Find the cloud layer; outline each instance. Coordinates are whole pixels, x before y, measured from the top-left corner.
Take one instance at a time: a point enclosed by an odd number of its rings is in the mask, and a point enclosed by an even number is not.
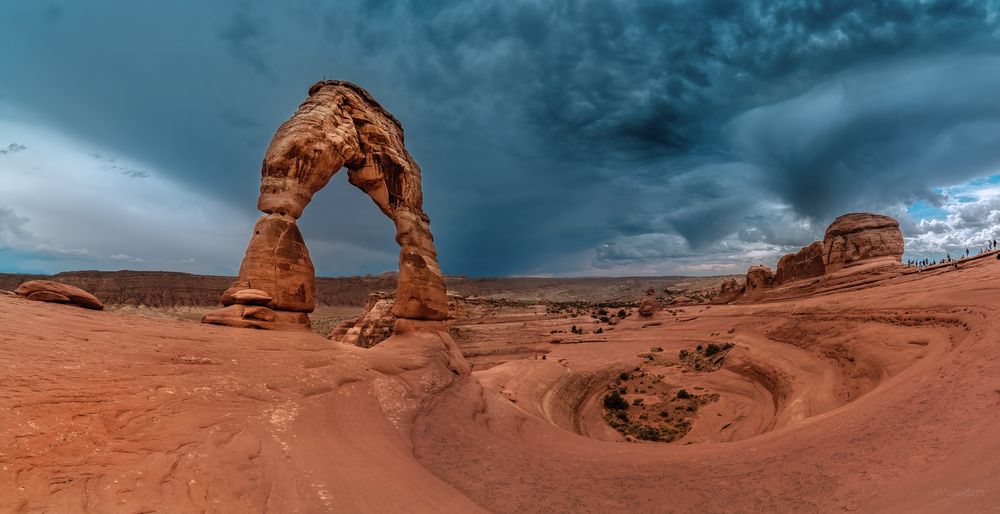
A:
[[[325,77],[361,83],[404,122],[410,149],[424,170],[426,201],[445,271],[458,274],[598,274],[739,272],[754,261],[767,262],[820,236],[827,223],[843,211],[864,210],[896,214],[920,251],[942,250],[925,237],[931,225],[906,212],[917,201],[951,212],[973,196],[947,196],[945,189],[1000,172],[1000,43],[1000,10],[996,1],[836,1],[816,5],[795,1],[534,2],[302,1],[268,5],[240,1],[146,5],[107,0],[81,6],[74,2],[16,3],[0,23],[0,54],[11,80],[0,82],[0,148],[15,142],[28,150],[0,154],[0,174],[44,164],[49,155],[19,136],[22,126],[46,127],[74,141],[81,160],[64,174],[101,173],[118,177],[90,181],[94,196],[113,195],[156,179],[181,199],[185,190],[238,215],[211,221],[227,233],[243,234],[253,218],[260,159],[274,129],[294,110],[309,84]],[[306,211],[302,224],[321,274],[375,272],[395,265],[391,224],[337,176]],[[27,231],[61,248],[86,247],[95,252],[94,264],[161,266],[196,258],[183,269],[235,271],[245,241],[233,235],[235,248],[195,257],[182,245],[160,248],[161,263],[137,250],[82,243],[106,239],[99,230],[67,219],[42,226],[42,205],[26,206],[6,190],[0,194],[0,242]],[[990,218],[994,205],[986,205],[966,215]],[[24,252],[7,244],[8,262]],[[132,207],[159,212],[156,202]]]

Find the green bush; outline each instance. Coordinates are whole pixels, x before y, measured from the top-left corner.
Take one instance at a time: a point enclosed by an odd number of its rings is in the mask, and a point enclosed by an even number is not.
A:
[[[623,410],[628,408],[628,402],[616,391],[612,391],[605,396],[603,400],[603,404],[605,408],[615,410]]]
[[[689,399],[693,396],[684,389],[680,389],[676,394],[677,399]]]

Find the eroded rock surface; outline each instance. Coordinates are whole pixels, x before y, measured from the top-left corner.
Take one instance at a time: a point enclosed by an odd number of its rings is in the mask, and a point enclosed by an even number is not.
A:
[[[223,296],[223,304],[231,307],[237,303],[232,294],[245,289],[259,289],[273,299],[266,305],[275,311],[307,313],[314,309],[315,280],[312,263],[296,222],[316,192],[323,188],[340,169],[347,167],[349,182],[368,194],[380,210],[394,222],[397,242],[400,246],[399,271],[392,315],[398,318],[436,321],[448,316],[446,290],[429,227],[429,218],[423,210],[420,168],[405,149],[403,130],[399,122],[360,87],[344,81],[324,81],[311,86],[308,97],[291,118],[279,127],[264,157],[258,208],[266,214],[256,225],[236,283]],[[205,322],[245,326],[245,318],[233,319],[236,309],[217,311],[206,317]]]
[[[774,273],[768,266],[762,265],[754,265],[749,268],[747,274],[744,289],[746,294],[752,294],[756,291],[771,287],[774,283]]]
[[[799,252],[787,254],[779,260],[775,273],[775,282],[779,284],[793,281],[822,276],[826,271],[823,256],[823,243],[818,241],[802,248]]]
[[[823,241],[823,255],[827,273],[867,260],[878,259],[900,262],[904,249],[904,241],[897,221],[889,216],[865,213],[852,213],[838,217],[826,230]]]
[[[104,306],[95,296],[79,288],[58,282],[42,280],[34,280],[22,284],[13,292],[30,300],[57,303],[64,303],[95,310],[103,310]]]

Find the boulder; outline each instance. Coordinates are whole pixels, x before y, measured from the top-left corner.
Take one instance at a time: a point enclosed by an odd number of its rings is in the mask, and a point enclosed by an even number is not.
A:
[[[372,293],[365,305],[365,312],[348,327],[346,323],[338,326],[331,335],[332,340],[346,344],[367,348],[374,346],[392,335],[394,324],[397,318],[393,314],[394,301],[391,296],[384,293]]]
[[[96,297],[81,289],[64,283],[44,280],[34,280],[22,284],[13,292],[30,300],[60,303],[66,303],[80,307],[97,310],[103,310],[104,306]]]
[[[900,263],[904,248],[904,241],[897,221],[889,216],[865,213],[852,213],[838,217],[826,230],[822,244],[823,248],[822,252],[826,274],[866,261],[879,260]]]

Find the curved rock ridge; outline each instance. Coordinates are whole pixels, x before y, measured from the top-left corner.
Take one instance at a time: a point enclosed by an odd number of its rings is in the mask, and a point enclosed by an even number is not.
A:
[[[34,280],[22,284],[13,292],[30,300],[57,303],[63,303],[94,310],[103,310],[104,306],[100,300],[88,292],[74,286],[54,281]]]
[[[397,242],[400,246],[399,271],[392,315],[398,318],[435,321],[447,318],[448,308],[444,278],[439,266],[427,215],[422,206],[421,170],[404,146],[404,135],[402,125],[362,88],[349,82],[330,80],[314,84],[309,90],[309,95],[293,116],[279,127],[268,148],[262,166],[258,209],[267,214],[257,222],[236,282],[223,294],[222,301],[228,308],[212,312],[203,322],[247,327],[246,313],[255,309],[229,309],[240,303],[233,297],[237,292],[249,289],[261,290],[270,300],[266,306],[272,311],[304,314],[283,318],[308,321],[306,314],[315,308],[315,275],[309,254],[296,222],[316,192],[323,188],[340,169],[347,167],[348,181],[369,195],[378,208],[395,223]],[[251,327],[270,328],[265,321],[253,320]]]

